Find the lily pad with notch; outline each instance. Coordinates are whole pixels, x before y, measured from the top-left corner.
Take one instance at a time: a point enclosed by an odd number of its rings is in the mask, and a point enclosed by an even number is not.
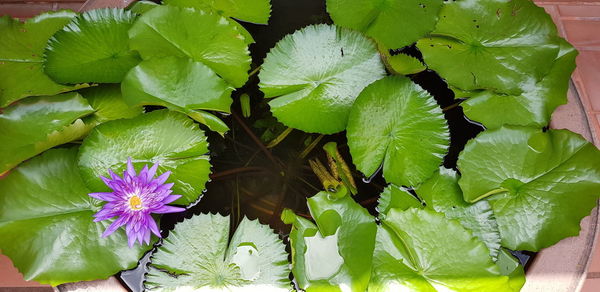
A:
[[[289,272],[288,256],[283,243],[273,231],[266,225],[262,225],[256,220],[243,219],[229,241],[229,233],[230,224],[228,216],[222,216],[218,214],[200,214],[177,224],[163,243],[153,254],[149,271],[146,275],[145,288],[151,291],[167,291],[180,289],[220,291],[289,291],[291,284],[288,278]]]
[[[509,278],[503,275],[491,257],[485,244],[475,237],[456,220],[449,220],[442,214],[429,210],[424,210],[416,208],[410,208],[404,211],[392,208],[377,230],[377,237],[373,259],[373,272],[369,286],[369,291],[482,291],[513,291],[509,283]]]
[[[145,252],[151,249],[153,245],[136,245],[130,248],[124,229],[119,229],[107,238],[101,235],[111,222],[109,221],[93,222],[93,216],[100,208],[100,202],[87,195],[91,192],[85,185],[78,171],[77,162],[77,148],[62,148],[50,150],[22,164],[0,180],[0,244],[3,254],[8,256],[26,279],[55,286],[63,283],[85,281],[107,278],[122,270],[134,268]]]
[[[269,103],[273,115],[286,126],[313,133],[330,134],[345,130],[350,109],[356,98],[364,87],[385,75],[385,70],[375,45],[372,41],[355,31],[334,26],[322,24],[308,26],[285,37],[267,54],[259,74],[260,88],[266,98],[273,98]]]
[[[544,10],[528,0],[465,0],[446,3],[440,12],[440,18],[435,30],[427,37],[420,40],[417,44],[427,65],[438,73],[452,86],[465,90],[489,89],[507,94],[521,94],[520,83],[533,77],[537,82],[548,73],[559,51],[558,39],[555,25],[549,15]]]
[[[183,195],[173,204],[187,205],[196,201],[202,194],[209,177],[210,167],[208,152],[208,143],[204,132],[190,119],[183,114],[166,110],[160,110],[144,114],[131,119],[114,120],[100,125],[93,130],[84,141],[80,149],[79,158],[80,171],[87,186],[94,192],[103,192],[110,191],[100,178],[102,176],[109,177],[108,168],[117,173],[125,170],[127,159],[131,158],[136,168],[148,164],[159,163],[158,172],[163,173],[171,170],[169,181],[174,183],[173,194]]]
[[[242,87],[247,80],[251,61],[247,43],[236,27],[223,17],[214,13],[186,8],[167,6],[157,6],[141,15],[129,31],[130,48],[139,52],[143,59],[171,56],[182,57],[188,57],[209,67],[217,74],[235,87]]]
[[[100,83],[117,83],[121,82],[126,73],[141,60],[137,52],[129,50],[129,43],[128,32],[136,19],[136,14],[122,9],[106,8],[88,11],[76,17],[61,30],[56,33],[49,41],[45,51],[44,60],[44,67],[45,73],[57,82],[70,84],[87,82]]]
[[[367,178],[372,175],[383,165],[383,175],[386,181],[401,186],[416,186],[431,176],[441,163],[449,144],[449,135],[447,123],[441,110],[431,95],[406,77],[400,76],[389,76],[373,83],[363,90],[352,107],[347,128],[348,145],[355,165]]]
[[[597,202],[600,192],[600,153],[596,147],[578,135],[566,130],[549,130],[545,132],[540,129],[525,127],[512,127],[506,126],[498,129],[485,131],[467,143],[458,160],[458,167],[462,174],[459,183],[466,201],[472,203],[486,198],[492,207],[499,227],[503,246],[515,250],[523,250],[536,251],[554,244],[565,237],[577,235],[580,229],[580,220],[588,215]]]
[[[234,18],[246,22],[261,24],[267,24],[271,13],[271,5],[270,0],[164,0],[164,4],[181,7],[190,7],[200,10],[213,11],[221,15]]]

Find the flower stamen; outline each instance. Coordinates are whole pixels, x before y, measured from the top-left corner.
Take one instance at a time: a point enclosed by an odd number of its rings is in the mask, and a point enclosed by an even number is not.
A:
[[[136,195],[134,195],[130,197],[129,202],[129,208],[134,211],[137,211],[142,209],[142,201],[140,197]]]

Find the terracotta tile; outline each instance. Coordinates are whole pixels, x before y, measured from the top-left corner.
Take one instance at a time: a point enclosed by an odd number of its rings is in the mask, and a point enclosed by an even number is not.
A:
[[[565,30],[567,39],[575,46],[580,47],[600,46],[600,37],[598,37],[598,33],[600,30],[600,21],[586,20],[562,20],[563,25]]]
[[[561,37],[564,37],[564,27],[563,29],[562,24],[560,21],[560,17],[558,9],[556,5],[537,5],[545,9],[546,13],[548,13],[552,18],[557,27],[558,32]]]
[[[587,279],[584,284],[582,290],[579,292],[596,292],[600,291],[600,278],[595,278],[591,279]]]
[[[597,242],[592,257],[592,261],[589,267],[588,268],[588,277],[595,275],[600,275],[600,250],[599,246],[600,240],[600,235],[598,235],[596,241]]]
[[[600,17],[600,5],[558,5],[558,11],[562,17]]]
[[[7,15],[17,18],[29,18],[45,11],[52,10],[54,4],[50,3],[39,3],[35,4],[0,4],[0,16]]]
[[[47,285],[43,285],[33,281],[24,281],[23,277],[13,265],[9,258],[5,256],[0,254],[0,287],[51,287]]]
[[[577,68],[581,82],[577,82],[579,87],[584,87],[582,92],[582,88],[578,88],[585,105],[592,107],[588,110],[600,111],[600,51],[581,51],[577,59]]]

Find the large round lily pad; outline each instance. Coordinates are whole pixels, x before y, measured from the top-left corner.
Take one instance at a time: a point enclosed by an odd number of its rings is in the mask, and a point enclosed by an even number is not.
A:
[[[0,247],[3,254],[8,256],[26,279],[53,285],[71,282],[104,279],[122,270],[135,267],[142,256],[153,245],[137,245],[129,248],[124,229],[119,229],[109,237],[100,237],[111,221],[93,222],[93,216],[100,208],[100,202],[88,196],[89,190],[80,177],[77,165],[77,148],[53,149],[24,163],[0,180]]]
[[[490,256],[488,250],[484,244],[476,238],[457,221],[447,219],[444,215],[433,211],[411,208],[405,211],[391,210],[378,228],[376,244],[373,259],[373,271],[368,291],[513,291],[506,276],[502,275],[499,269]]]
[[[565,237],[577,235],[580,229],[580,220],[589,214],[600,194],[600,153],[594,145],[586,141],[580,136],[566,130],[551,130],[544,132],[539,129],[523,127],[503,127],[499,129],[485,131],[469,142],[459,157],[458,167],[462,174],[459,183],[466,201],[473,202],[486,198],[492,206],[500,230],[503,246],[515,250],[525,250],[536,251],[554,244]]]
[[[245,39],[233,24],[222,16],[211,12],[199,11],[189,8],[181,8],[169,6],[158,6],[148,11],[139,17],[129,32],[130,42],[130,48],[139,52],[143,59],[168,56],[187,57],[203,63],[232,85],[239,88],[247,82],[251,59]]]
[[[431,95],[406,77],[398,76],[389,76],[370,85],[359,95],[351,111],[347,128],[348,145],[352,156],[353,162],[360,171],[367,176],[371,176],[383,165],[383,174],[387,182],[393,183],[400,186],[415,186],[430,177],[440,165],[449,145],[449,135],[447,123],[441,110]]]
[[[287,126],[309,132],[328,134],[339,132],[345,129],[350,109],[356,98],[365,86],[384,76],[385,70],[374,43],[358,32],[325,24],[309,26],[283,38],[267,55],[259,75],[260,81],[259,85],[266,98],[275,98],[269,102],[274,117]]]
[[[515,125],[544,127],[549,124],[552,113],[558,106],[566,103],[570,78],[575,66],[575,59],[578,53],[567,41],[561,40],[561,50],[550,71],[544,78],[538,81],[531,75],[520,84],[522,93],[518,95],[508,95],[488,90],[471,93],[468,99],[461,103],[464,113],[469,119],[481,123],[488,129],[498,128],[504,125]]]
[[[128,32],[137,17],[134,13],[121,9],[107,9],[90,10],[75,18],[49,40],[45,53],[44,70],[54,80],[60,83],[81,83],[85,82],[108,83],[119,83],[128,71],[140,61],[138,54],[133,51],[129,50],[128,39]]]
[[[93,192],[101,192],[110,191],[99,176],[109,177],[108,168],[119,174],[126,168],[127,159],[131,158],[136,169],[148,164],[159,163],[158,173],[171,172],[169,182],[174,182],[173,193],[183,196],[173,203],[186,205],[196,201],[202,194],[210,172],[210,166],[208,154],[208,143],[203,131],[190,119],[182,114],[165,110],[150,112],[131,119],[124,119],[107,122],[95,128],[84,141],[80,149],[79,164],[84,181]]]
[[[380,0],[327,0],[327,10],[336,25],[353,29],[360,31],[373,38],[387,48],[395,49],[410,45],[433,30],[437,21],[439,12],[443,4],[443,0],[404,0],[400,1]]]
[[[288,278],[289,272],[288,256],[283,243],[269,227],[261,224],[256,220],[243,219],[229,241],[229,234],[230,222],[229,218],[216,214],[200,214],[177,224],[174,229],[152,256],[152,261],[149,272],[146,276],[145,287],[151,291],[169,291],[184,287],[191,291],[235,291],[239,289],[246,291],[289,291],[291,283]]]
[[[551,18],[544,10],[528,0],[460,0],[446,3],[440,12],[439,21],[430,36],[419,41],[418,45],[428,66],[437,72],[452,85],[463,90],[488,89],[511,94],[520,94],[520,83],[533,76],[538,81],[550,70],[559,50],[556,28]]]

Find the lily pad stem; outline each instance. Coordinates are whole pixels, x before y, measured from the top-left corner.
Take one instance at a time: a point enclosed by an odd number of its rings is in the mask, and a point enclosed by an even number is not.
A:
[[[499,188],[492,190],[468,202],[473,203],[480,200],[492,195],[503,192],[505,192],[509,191],[508,189],[504,188]]]

